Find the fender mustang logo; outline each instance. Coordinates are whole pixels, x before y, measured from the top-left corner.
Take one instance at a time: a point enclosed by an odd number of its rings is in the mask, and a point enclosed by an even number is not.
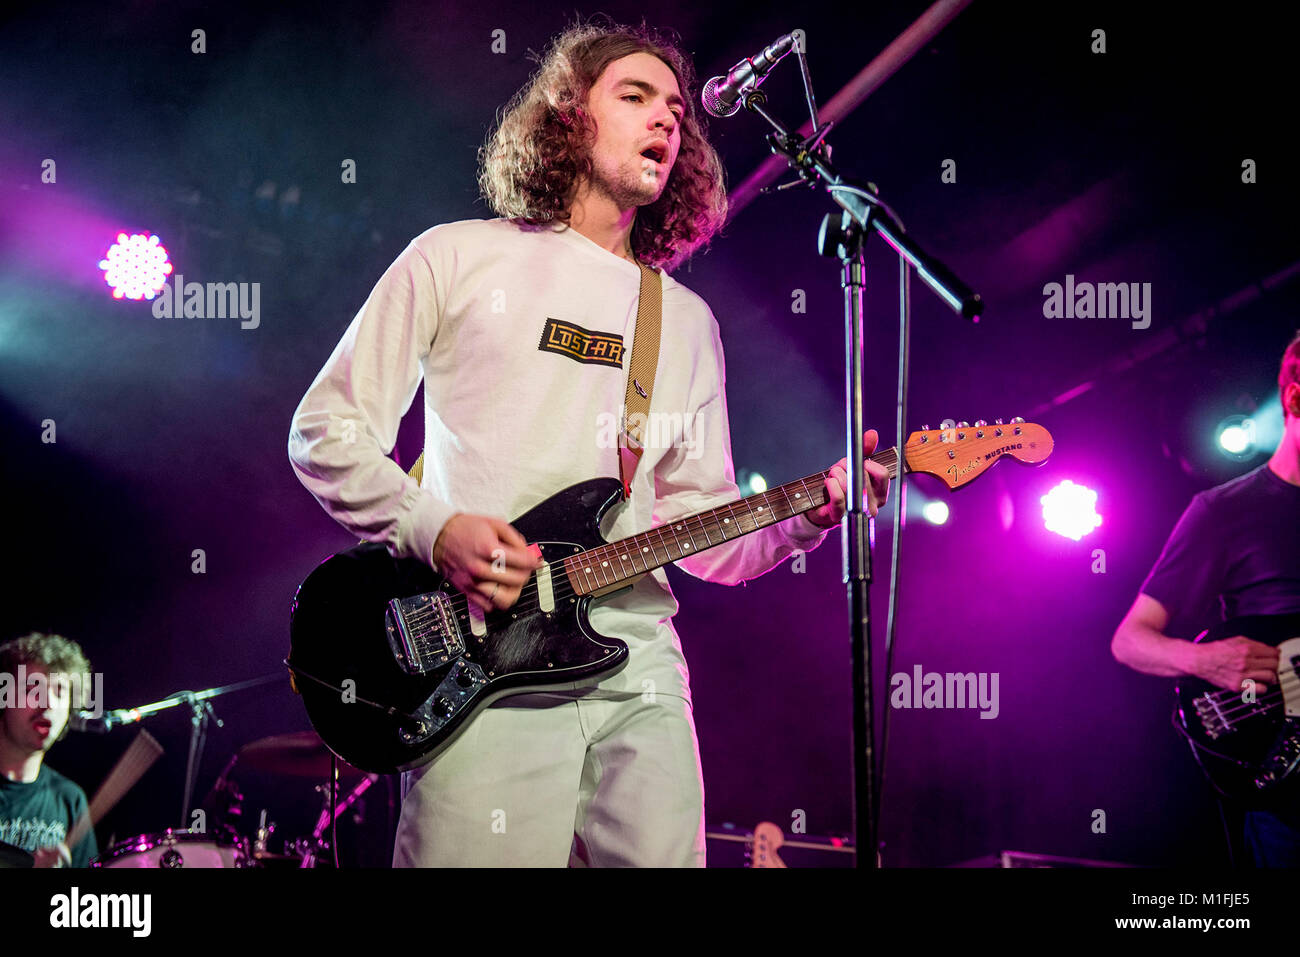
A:
[[[984,461],[989,461],[993,459],[998,458],[1010,451],[1024,447],[1024,443],[1015,443],[1000,447],[988,453],[984,457]]]
[[[624,344],[621,336],[607,333],[588,330],[573,323],[547,318],[539,345],[539,350],[564,355],[580,363],[606,365],[621,369]]]
[[[959,480],[968,473],[979,468],[980,464],[979,459],[972,459],[965,466],[957,465],[949,466],[946,470],[946,474],[952,477],[954,481]]]

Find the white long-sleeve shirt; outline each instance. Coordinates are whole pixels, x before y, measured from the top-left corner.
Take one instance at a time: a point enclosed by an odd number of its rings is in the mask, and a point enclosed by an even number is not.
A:
[[[639,295],[640,269],[569,228],[522,226],[502,219],[461,221],[437,226],[417,237],[385,272],[305,395],[293,418],[287,450],[298,478],[334,519],[361,538],[384,543],[394,557],[415,557],[431,564],[432,547],[446,520],[458,511],[512,520],[565,487],[590,478],[619,475],[617,440]],[[661,344],[644,453],[607,537],[612,541],[739,498],[731,460],[722,348],[716,320],[702,298],[664,274]],[[679,609],[663,570],[658,568],[621,594],[598,600],[589,617],[595,630],[630,644],[629,662],[621,672],[600,681],[566,685],[565,690],[614,697],[651,691],[689,697],[688,670],[671,617]],[[801,515],[675,562],[702,580],[733,584],[758,576],[793,552],[818,546],[827,533]],[[419,484],[390,458],[401,420],[424,379],[426,464]]]

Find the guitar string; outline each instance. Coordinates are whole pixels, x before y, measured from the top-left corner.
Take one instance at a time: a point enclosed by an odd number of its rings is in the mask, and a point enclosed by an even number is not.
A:
[[[679,556],[655,565],[660,568],[685,556],[689,553],[681,549],[682,532],[694,543],[694,532],[703,534],[707,543],[706,548],[738,538],[767,526],[758,525],[750,502],[761,497],[766,504],[758,508],[769,507],[776,513],[780,508],[780,504],[772,505],[771,496],[778,492],[782,493],[791,512],[767,524],[772,525],[787,520],[797,514],[786,490],[797,485],[816,499],[805,512],[825,504],[824,483],[831,470],[825,470],[756,495],[741,499],[671,523],[665,523],[617,542],[608,543],[551,563],[560,565],[564,573],[559,586],[553,586],[553,595],[557,602],[578,596],[577,589],[572,586],[568,570],[592,561],[605,561],[617,554],[620,546],[635,538],[640,538],[656,532],[660,535],[660,549],[666,554],[671,554],[663,541],[663,529],[676,525]],[[525,585],[520,600],[510,608],[488,612],[484,618],[498,617],[507,613],[528,615],[540,609],[540,599],[534,582]],[[723,510],[734,510],[743,504],[756,526],[730,538],[726,538],[724,524],[718,517]],[[898,462],[897,448],[890,448],[870,457],[870,460],[885,466],[893,477],[896,473]],[[469,600],[458,591],[448,599],[458,618],[466,618],[469,614]],[[435,619],[435,612],[431,608],[408,615],[406,621],[419,625],[428,625]],[[633,562],[633,575],[618,577],[607,583],[593,582],[596,591],[620,581],[651,571],[636,572]],[[810,492],[807,483],[814,480],[820,480],[819,484]],[[711,530],[718,534],[718,541],[713,541],[707,533]],[[737,527],[743,527],[744,515],[737,522]],[[654,544],[652,540],[648,545],[654,556]]]
[[[1262,716],[1266,715],[1266,707],[1279,699],[1285,699],[1286,694],[1281,686],[1283,682],[1295,682],[1300,680],[1293,675],[1284,672],[1279,677],[1279,684],[1276,690],[1266,692],[1253,702],[1240,701],[1239,692],[1225,690],[1200,696],[1216,705],[1214,713],[1226,719],[1234,719],[1224,724],[1242,723],[1236,718],[1241,714],[1242,720],[1257,715]],[[1233,708],[1221,709],[1217,705],[1226,704],[1230,699],[1237,702]],[[1264,710],[1259,706],[1265,706]]]
[[[1230,733],[1241,729],[1249,722],[1256,718],[1270,718],[1272,706],[1283,703],[1278,700],[1283,695],[1279,692],[1261,696],[1256,705],[1246,704],[1228,711],[1217,711],[1213,714],[1222,719],[1223,730]],[[1205,726],[1207,716],[1201,716],[1202,725]]]
[[[1240,700],[1240,691],[1221,689],[1206,693],[1200,697],[1224,704],[1231,700]],[[1273,690],[1265,692],[1265,696],[1271,696],[1281,693],[1281,685],[1285,682],[1293,682],[1300,681],[1300,677],[1292,672],[1282,671],[1279,675],[1278,685],[1272,686]],[[1252,702],[1240,702],[1244,706],[1249,708]]]
[[[669,545],[663,543],[663,529],[674,528],[678,529],[677,542],[688,539],[694,542],[696,533],[703,535],[707,544],[699,552],[769,526],[759,525],[751,506],[745,505],[756,527],[729,538],[725,535],[725,525],[717,515],[721,511],[735,508],[748,500],[742,499],[711,510],[658,526],[616,542],[610,543],[552,562],[552,567],[559,565],[563,573],[559,585],[552,587],[556,602],[577,596],[578,592],[571,584],[570,571],[580,566],[585,567],[596,561],[607,561],[618,554],[619,547],[634,539],[658,532],[660,537],[660,550],[666,555],[670,554]],[[780,491],[787,499],[787,507],[794,508],[785,489],[798,485],[814,499],[808,511],[825,503],[824,485],[809,492],[807,484],[810,480],[829,476],[828,470],[763,493],[766,498]],[[488,613],[488,618],[508,614],[529,614],[541,608],[535,582],[530,581],[522,591],[529,596],[509,608]],[[459,591],[449,599],[458,618],[468,616],[468,599]],[[616,575],[613,581],[604,583],[595,581],[593,590],[598,590],[636,575],[645,574],[654,569],[638,572],[633,562],[633,575],[624,576],[617,572],[604,573],[604,577]],[[436,616],[431,608],[407,615],[407,621],[416,624],[429,624]],[[683,551],[678,543],[679,556],[655,565],[659,568],[692,553],[688,550]],[[768,525],[777,524],[801,513],[792,511],[789,515],[780,516]],[[773,514],[779,514],[781,504],[772,505],[769,499],[765,498]],[[737,528],[743,528],[744,515],[737,519]],[[716,541],[708,535],[709,530],[715,532]],[[654,552],[654,544],[651,540],[647,546]]]
[[[723,522],[719,522],[717,516],[725,509],[733,510],[743,503],[753,519],[753,509],[749,502],[760,496],[751,496],[683,519],[678,523],[664,523],[677,525],[678,532],[684,531],[695,546],[693,532],[698,531],[705,535],[706,548],[727,542]],[[569,570],[578,564],[573,559],[583,556],[585,561],[605,561],[617,554],[620,542],[606,544],[566,558],[559,563],[566,574],[559,587],[552,594],[559,600],[575,597],[578,593],[569,580]],[[801,510],[805,512],[826,503],[825,499],[820,497],[824,487],[823,483],[830,473],[826,470],[762,493],[764,505],[759,508],[771,506],[770,496],[779,491],[786,497],[791,513],[768,524],[775,524],[801,513],[795,511],[786,489],[799,485],[806,493],[808,480],[819,479],[819,483],[811,494],[819,496],[809,508]],[[898,448],[892,447],[869,457],[870,461],[884,465],[892,477],[896,475],[899,463]],[[518,602],[509,609],[487,612],[485,616],[501,615],[508,611],[515,615],[532,613],[540,608],[540,595],[537,599]],[[467,618],[469,613],[469,601],[463,594],[459,592],[448,600],[459,618]],[[434,613],[431,608],[427,611],[418,611],[407,617],[408,622],[427,625],[434,619]],[[648,573],[651,569],[637,573],[633,564],[634,576],[620,576],[607,583],[594,582],[596,591],[640,574]],[[628,538],[637,538],[658,530],[662,546],[662,530],[665,526],[661,525]],[[679,556],[654,566],[659,567],[684,558],[686,553],[678,543]],[[710,529],[718,533],[719,541],[714,543],[708,534]],[[755,520],[756,527],[740,534],[749,534],[763,526],[759,526]],[[525,585],[524,592],[534,592],[535,588]],[[668,549],[664,546],[663,551],[668,555]],[[648,546],[653,551],[653,541]],[[680,544],[681,535],[676,537]]]
[[[764,505],[779,517],[765,525],[759,525],[751,506],[745,505],[755,526],[728,538],[725,524],[716,514],[723,510],[733,509],[746,501],[742,499],[710,511],[658,526],[616,542],[605,544],[551,563],[553,569],[558,564],[563,572],[558,586],[553,586],[553,595],[558,602],[579,595],[572,583],[571,574],[581,567],[586,568],[598,561],[609,562],[632,540],[658,532],[660,543],[657,549],[652,539],[645,545],[655,557],[656,565],[643,571],[635,570],[635,561],[629,560],[632,574],[624,576],[619,572],[599,573],[591,591],[597,591],[629,578],[644,574],[692,554],[690,550],[681,548],[680,542],[688,539],[694,544],[696,534],[702,535],[707,543],[696,551],[702,551],[793,517],[800,512],[780,515],[781,505]],[[488,613],[488,618],[505,614],[530,614],[541,607],[535,582],[530,582],[523,589],[524,597],[509,608]],[[675,546],[680,555],[658,562],[658,552],[671,556],[670,545],[663,540],[665,529],[677,529]],[[464,618],[468,613],[468,599],[458,591],[450,600],[458,616]],[[824,487],[811,492],[813,504],[808,511],[825,503]],[[432,610],[411,616],[408,620],[426,624],[434,617]],[[770,491],[768,496],[780,490],[788,500],[785,488],[805,483],[816,476],[810,477]],[[744,529],[744,514],[737,519],[736,527]],[[615,576],[611,582],[601,582],[598,578]]]

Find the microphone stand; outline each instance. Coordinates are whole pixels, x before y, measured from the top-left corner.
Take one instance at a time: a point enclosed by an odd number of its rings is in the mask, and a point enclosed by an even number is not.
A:
[[[799,137],[763,108],[767,97],[755,87],[743,96],[744,107],[767,122],[774,131],[764,136],[773,154],[783,155],[802,180],[812,187],[821,186],[841,209],[841,215],[826,214],[819,233],[819,252],[840,259],[845,303],[845,374],[848,486],[843,543],[844,580],[848,587],[854,716],[853,725],[854,787],[853,810],[857,868],[875,868],[878,864],[878,851],[869,592],[872,572],[869,518],[864,511],[863,396],[865,241],[874,232],[882,238],[952,310],[976,322],[983,308],[982,300],[940,261],[924,252],[905,232],[897,217],[879,198],[875,185],[847,179],[830,163],[830,148],[823,140],[833,124],[819,125],[803,43],[793,45],[800,62],[806,98],[812,114],[812,132],[807,141]],[[905,438],[900,432],[897,443],[902,451]],[[906,309],[908,299],[901,297],[900,307]]]
[[[208,700],[224,694],[281,680],[283,675],[275,673],[197,692],[183,691],[157,702],[130,709],[122,709],[129,714],[121,723],[135,723],[160,711],[183,705],[187,706],[191,713],[191,729],[183,796],[181,823],[182,829],[188,829],[191,805],[201,763],[209,722],[214,720],[219,728],[223,725]]]

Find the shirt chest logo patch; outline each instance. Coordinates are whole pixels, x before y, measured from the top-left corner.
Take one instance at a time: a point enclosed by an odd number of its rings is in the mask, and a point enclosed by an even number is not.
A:
[[[621,335],[589,330],[570,322],[548,318],[543,329],[538,351],[550,352],[566,356],[580,363],[605,365],[621,369],[624,344]]]

